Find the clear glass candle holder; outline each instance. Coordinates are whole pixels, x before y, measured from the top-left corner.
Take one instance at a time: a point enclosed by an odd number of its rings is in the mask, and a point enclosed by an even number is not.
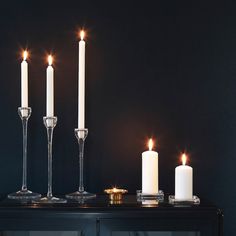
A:
[[[48,146],[48,191],[46,196],[38,200],[37,200],[33,202],[46,204],[59,203],[65,203],[67,202],[66,199],[54,197],[52,193],[52,147],[53,135],[53,131],[57,123],[57,117],[53,116],[54,117],[43,117],[44,124],[46,128],[47,132]]]
[[[18,109],[18,113],[22,121],[23,135],[23,158],[22,185],[21,190],[18,191],[13,193],[8,194],[8,198],[11,199],[26,201],[29,200],[37,199],[41,197],[41,194],[30,191],[27,187],[27,137],[28,121],[31,115],[32,111],[33,110],[29,107],[19,107]]]
[[[86,138],[88,134],[88,129],[75,129],[75,135],[78,141],[79,147],[79,187],[78,191],[71,193],[66,195],[66,198],[74,200],[81,201],[81,199],[88,199],[96,197],[96,194],[90,193],[86,191],[85,192],[84,183],[84,145]]]

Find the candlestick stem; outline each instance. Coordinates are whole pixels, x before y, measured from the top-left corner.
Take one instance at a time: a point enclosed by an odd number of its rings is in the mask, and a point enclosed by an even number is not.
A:
[[[23,137],[23,168],[22,185],[22,191],[26,191],[27,189],[27,134],[28,118],[30,117],[30,113],[29,116],[23,117],[22,118]]]
[[[84,190],[84,181],[83,176],[84,178],[84,172],[83,174],[84,170],[84,141],[86,141],[82,138],[80,138],[78,139],[79,147],[79,164],[80,168],[79,177],[79,192],[83,192]]]
[[[48,189],[47,196],[48,198],[52,198],[52,147],[53,131],[54,127],[52,126],[47,126],[47,131],[48,147]],[[43,122],[48,122],[46,121],[45,121]],[[55,123],[57,122],[55,121],[54,121]]]
[[[70,199],[76,200],[87,199],[96,197],[96,195],[92,193],[90,193],[84,190],[84,146],[85,140],[88,134],[88,129],[75,129],[75,135],[78,141],[79,147],[79,187],[78,191],[66,195],[67,198]]]
[[[55,203],[66,203],[66,200],[61,198],[54,197],[52,193],[52,147],[53,135],[53,131],[57,123],[57,117],[53,117],[43,117],[43,121],[47,131],[48,150],[48,187],[47,196],[42,198],[34,202],[40,203],[44,203],[48,204]]]
[[[22,181],[22,186],[20,191],[13,193],[9,194],[8,197],[9,199],[26,200],[36,199],[41,197],[41,194],[37,193],[35,193],[27,189],[27,135],[28,121],[31,115],[32,111],[33,110],[29,107],[19,107],[18,109],[18,113],[22,121],[23,137],[23,162]]]

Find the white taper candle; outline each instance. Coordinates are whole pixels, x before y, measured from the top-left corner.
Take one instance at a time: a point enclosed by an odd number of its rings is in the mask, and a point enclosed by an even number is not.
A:
[[[47,89],[46,94],[46,116],[51,117],[55,116],[54,115],[54,70],[52,66],[52,63],[53,59],[51,55],[49,55],[48,58],[48,64],[49,64],[47,68],[46,74],[47,86],[46,84]]]
[[[21,64],[21,107],[28,107],[28,64],[26,60],[29,52],[25,51],[23,53],[23,60]]]
[[[79,43],[79,55],[78,82],[78,128],[80,129],[84,129],[85,127],[85,46],[84,35],[84,31],[81,31],[80,34],[81,39]]]

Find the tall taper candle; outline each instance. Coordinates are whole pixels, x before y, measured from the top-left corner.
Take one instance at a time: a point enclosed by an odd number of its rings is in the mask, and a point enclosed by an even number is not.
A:
[[[53,117],[54,115],[54,70],[52,66],[53,59],[51,55],[49,55],[48,58],[48,64],[49,64],[47,68],[46,74],[47,84],[46,103],[46,116],[49,117]]]
[[[142,193],[147,194],[157,194],[158,192],[158,154],[156,151],[152,151],[153,146],[153,142],[151,138],[148,143],[149,150],[142,153]]]
[[[85,127],[85,49],[84,32],[83,29],[80,33],[81,41],[80,39],[79,46],[79,57],[78,80],[78,128],[80,129],[84,129]]]
[[[26,60],[29,52],[25,51],[23,53],[23,60],[21,64],[21,107],[28,107],[28,64]]]

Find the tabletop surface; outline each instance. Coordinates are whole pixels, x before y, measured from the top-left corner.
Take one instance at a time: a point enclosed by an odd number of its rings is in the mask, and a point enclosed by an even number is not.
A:
[[[0,202],[0,212],[4,210],[18,210],[23,209],[27,210],[33,209],[31,210],[40,209],[56,210],[71,211],[108,211],[131,210],[140,210],[145,211],[145,209],[156,211],[180,210],[181,209],[194,211],[203,210],[218,210],[217,206],[211,203],[206,200],[201,199],[201,203],[199,205],[189,204],[176,204],[178,205],[169,204],[167,199],[163,202],[158,202],[154,200],[141,201],[137,201],[136,195],[128,194],[123,196],[122,201],[118,202],[111,202],[108,197],[108,195],[98,195],[96,198],[87,200],[83,202],[74,201],[68,200],[67,203],[53,204],[41,204],[29,202],[22,202],[14,200],[10,200],[4,197]]]

